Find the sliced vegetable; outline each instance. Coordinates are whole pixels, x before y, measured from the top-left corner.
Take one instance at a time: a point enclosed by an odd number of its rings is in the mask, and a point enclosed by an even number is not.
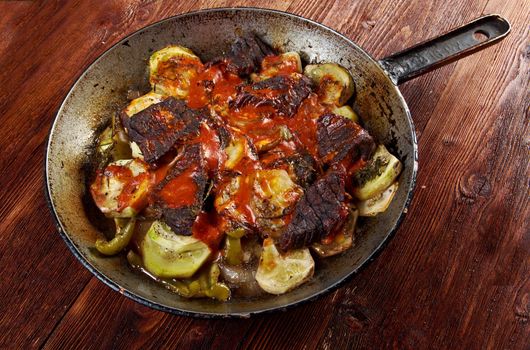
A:
[[[351,75],[346,68],[334,63],[322,63],[324,64],[307,65],[304,70],[304,74],[313,80],[314,83],[318,85],[318,94],[323,102],[329,104],[334,104],[338,106],[342,106],[348,101],[355,91],[355,87],[353,79]]]
[[[255,172],[254,191],[254,195],[252,199],[252,208],[256,216],[256,224],[263,235],[274,237],[278,237],[282,229],[287,223],[287,219],[286,215],[293,210],[296,203],[303,193],[302,188],[293,181],[286,170],[282,169],[271,169],[269,170],[258,170]]]
[[[253,158],[253,155],[252,155],[246,138],[242,136],[234,136],[231,140],[228,145],[224,150],[227,156],[226,160],[224,164],[225,169],[231,170],[235,168],[245,157]]]
[[[204,263],[209,257],[211,252],[209,247],[201,241],[193,237],[177,235],[164,223],[160,221],[155,221],[150,228],[141,244],[141,251],[143,258],[143,262],[146,270],[157,277],[168,278],[182,278],[191,277]]]
[[[265,57],[262,62],[262,68],[259,74],[251,74],[251,79],[254,81],[259,81],[263,80],[282,74],[298,73],[302,73],[302,65],[300,55],[296,52],[287,52],[279,55],[269,56]]]
[[[314,270],[314,261],[308,249],[306,248],[288,251],[285,255],[281,256],[271,239],[265,239],[263,243],[263,251],[261,256],[259,266],[255,278],[262,289],[271,294],[282,294],[297,287],[312,277]]]
[[[126,159],[113,162],[103,169],[98,171],[95,179],[90,188],[93,199],[100,210],[108,217],[119,217],[123,218],[135,216],[140,211],[147,205],[147,197],[151,182],[147,164],[141,160],[137,159]]]
[[[101,133],[98,138],[98,142],[96,148],[98,152],[102,155],[109,151],[112,147],[114,142],[113,139],[113,127],[112,125],[104,129]]]
[[[258,153],[262,153],[268,151],[277,146],[281,142],[291,140],[292,136],[288,128],[284,125],[281,125],[271,130],[267,130],[262,134],[266,134],[254,142],[254,145]]]
[[[130,117],[145,109],[154,104],[162,102],[165,98],[165,96],[157,93],[151,90],[150,92],[131,101],[128,106],[124,110],[125,114]]]
[[[349,208],[349,215],[347,220],[342,228],[339,233],[332,237],[330,241],[325,240],[322,242],[313,244],[312,248],[319,256],[323,257],[327,257],[339,254],[345,251],[350,248],[353,244],[353,238],[356,226],[357,219],[359,215],[359,211],[353,208]]]
[[[224,283],[218,282],[220,271],[218,265],[214,263],[211,267],[203,270],[196,278],[179,280],[174,279],[162,281],[169,289],[186,298],[192,298],[209,297],[221,301],[225,301],[229,299],[231,293],[229,288]]]
[[[379,145],[376,149],[372,158],[366,167],[359,171],[354,176],[354,186],[353,193],[355,197],[362,201],[378,196],[394,182],[401,172],[402,166],[401,162],[387,150],[384,145]]]
[[[128,219],[115,218],[116,231],[115,236],[110,242],[104,239],[97,239],[95,246],[98,251],[102,254],[107,255],[113,255],[117,254],[123,250],[129,243],[133,235],[136,221],[136,217]]]
[[[398,183],[396,182],[389,187],[380,194],[374,197],[364,201],[358,203],[359,215],[362,216],[374,216],[385,211],[387,209],[396,193],[398,188]]]
[[[360,120],[358,116],[354,111],[349,105],[345,105],[341,107],[334,106],[332,110],[333,113],[344,117],[353,121],[357,123],[359,123]]]
[[[226,236],[224,251],[224,257],[226,261],[229,265],[238,265],[242,263],[243,259],[243,251],[242,251],[240,238],[230,237],[232,236]]]
[[[187,97],[188,95],[191,82],[198,74],[203,65],[200,60],[190,49],[180,46],[169,46],[152,54],[149,61],[150,77],[150,82],[155,93],[171,96],[182,99]]]
[[[234,238],[242,238],[246,233],[245,229],[241,228],[237,228],[227,232],[227,235]]]

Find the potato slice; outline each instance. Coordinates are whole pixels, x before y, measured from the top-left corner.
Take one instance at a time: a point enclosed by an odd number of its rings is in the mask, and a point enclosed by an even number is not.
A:
[[[312,277],[314,270],[314,261],[310,253],[309,249],[305,248],[290,251],[281,256],[271,239],[265,239],[263,243],[263,249],[259,264],[255,278],[261,288],[271,294],[283,294],[299,286]]]
[[[92,184],[90,188],[94,201],[100,210],[108,217],[119,217],[123,218],[135,216],[140,211],[147,205],[147,197],[151,182],[151,177],[148,171],[148,167],[146,163],[138,159],[128,159],[126,160],[119,160],[111,163],[101,171],[98,172],[95,180]]]
[[[187,278],[192,276],[203,264],[209,257],[211,252],[209,247],[201,241],[191,236],[184,236],[175,234],[167,225],[159,221],[155,221],[150,228],[140,246],[143,259],[143,264],[147,271],[158,277],[167,278]]]
[[[375,216],[380,213],[384,212],[389,206],[397,191],[398,187],[398,183],[396,182],[389,187],[377,196],[364,201],[358,203],[359,215],[362,216]]]
[[[402,166],[401,162],[387,150],[384,145],[379,145],[376,149],[374,154],[368,165],[354,175],[354,185],[353,193],[356,198],[362,201],[364,201],[377,196],[385,190],[394,182],[401,172]]]
[[[203,66],[200,60],[190,49],[180,46],[169,46],[152,54],[149,61],[150,78],[150,82],[154,92],[161,94],[183,99],[187,97],[189,92],[191,81],[196,77]]]
[[[318,94],[322,101],[327,104],[333,104],[339,106],[344,105],[354,93],[355,89],[353,78],[346,68],[334,63],[322,63],[324,64],[308,65],[304,68],[304,74],[313,80],[313,81],[318,87]]]

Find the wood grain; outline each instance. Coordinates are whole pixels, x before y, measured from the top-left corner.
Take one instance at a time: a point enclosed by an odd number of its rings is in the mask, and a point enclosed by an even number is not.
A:
[[[530,64],[529,1],[482,0],[456,1],[385,0],[361,1],[185,1],[118,1],[97,2],[81,1],[0,1],[0,114],[3,126],[0,130],[0,276],[0,348],[260,348],[317,349],[411,348],[526,349],[530,338],[530,117]],[[155,311],[131,301],[100,283],[76,261],[56,232],[43,195],[42,166],[46,136],[58,106],[76,77],[101,53],[125,35],[167,16],[202,8],[238,5],[268,7],[292,12],[326,24],[352,38],[375,57],[380,58],[487,13],[499,13],[512,22],[512,33],[500,44],[402,85],[401,89],[415,120],[420,142],[420,166],[417,191],[407,217],[393,240],[377,259],[342,288],[314,302],[285,312],[238,320],[205,320],[179,317]]]

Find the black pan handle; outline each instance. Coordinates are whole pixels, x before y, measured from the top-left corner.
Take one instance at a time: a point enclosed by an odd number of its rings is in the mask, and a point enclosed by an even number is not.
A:
[[[479,18],[465,25],[450,31],[440,36],[424,42],[380,60],[379,63],[387,72],[389,76],[395,84],[400,84],[415,77],[433,70],[441,66],[452,62],[498,42],[502,39],[509,33],[511,28],[510,23],[499,15],[491,14]]]

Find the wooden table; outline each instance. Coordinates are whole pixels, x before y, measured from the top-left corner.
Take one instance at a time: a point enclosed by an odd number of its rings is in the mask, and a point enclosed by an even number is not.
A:
[[[336,349],[347,348],[405,348],[527,349],[530,345],[530,164],[529,93],[530,67],[530,0],[462,0],[282,1],[128,1],[0,1],[0,163],[0,274],[0,348],[138,348],[309,348]],[[206,320],[172,316],[140,305],[107,288],[77,262],[56,231],[43,194],[43,161],[46,136],[58,107],[74,80],[96,57],[125,35],[165,17],[201,8],[238,5],[266,6],[298,14],[326,24],[353,39],[376,57],[382,57],[488,13],[498,13],[512,21],[512,33],[500,44],[405,84],[401,89],[410,107],[419,137],[420,163],[417,191],[405,222],[382,254],[344,287],[318,300],[285,312],[237,320]]]

